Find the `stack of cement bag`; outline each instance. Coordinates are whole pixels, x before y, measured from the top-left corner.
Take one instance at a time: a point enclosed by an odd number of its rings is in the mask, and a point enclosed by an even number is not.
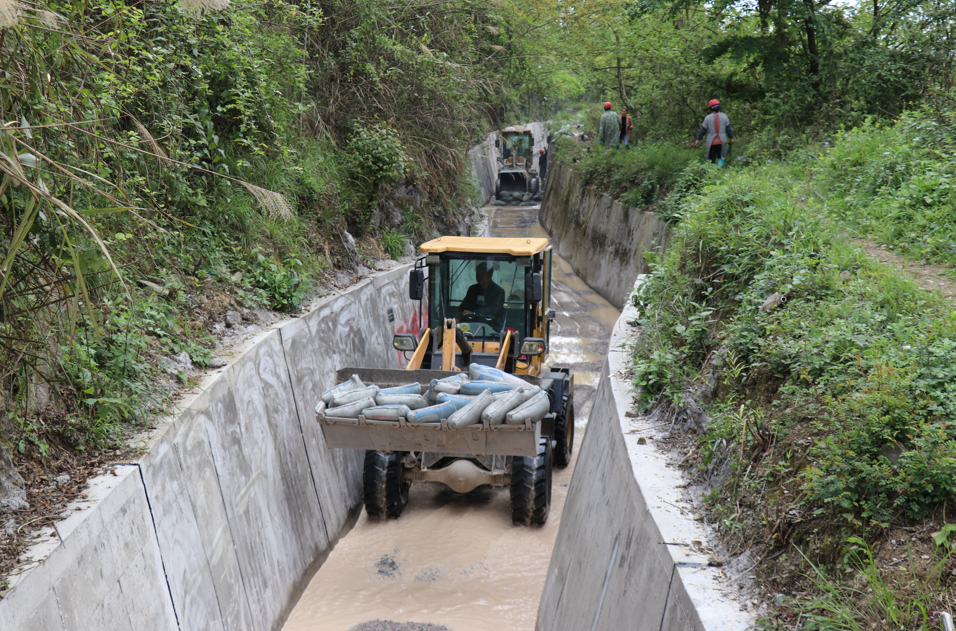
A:
[[[484,365],[470,364],[468,372],[433,381],[425,388],[419,383],[387,388],[364,384],[356,375],[323,393],[322,398],[327,407],[324,412],[327,417],[340,418],[357,418],[361,415],[368,420],[395,421],[403,418],[412,423],[440,423],[444,420],[450,429],[458,429],[480,423],[518,425],[541,420],[551,408],[548,393],[508,373]]]
[[[493,205],[504,206],[534,206],[542,200],[542,193],[533,194],[529,193],[512,193],[502,192]]]

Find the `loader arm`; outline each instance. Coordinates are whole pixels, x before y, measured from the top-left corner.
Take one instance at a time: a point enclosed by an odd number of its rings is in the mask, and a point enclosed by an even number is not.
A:
[[[417,370],[420,368],[429,345],[431,330],[426,328],[418,345],[407,365],[405,370]]]

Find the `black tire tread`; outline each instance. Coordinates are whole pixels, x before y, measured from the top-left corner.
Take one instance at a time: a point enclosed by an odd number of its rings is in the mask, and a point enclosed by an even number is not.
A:
[[[566,468],[570,463],[573,451],[574,435],[574,420],[573,401],[569,401],[564,414],[555,424],[554,431],[555,446],[554,451],[554,466],[560,468]]]
[[[374,519],[399,518],[408,500],[408,489],[402,478],[402,470],[401,461],[403,454],[397,453],[388,453],[372,450],[366,450],[363,474],[363,498],[365,507],[369,517]]]
[[[550,440],[546,437],[542,437],[538,447],[538,453],[535,457],[519,456],[513,457],[510,488],[512,521],[516,525],[540,526],[545,523],[549,514],[551,501],[552,463]]]

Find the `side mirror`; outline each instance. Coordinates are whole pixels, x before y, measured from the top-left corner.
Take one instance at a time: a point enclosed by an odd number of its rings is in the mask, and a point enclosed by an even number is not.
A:
[[[395,349],[400,351],[411,352],[416,350],[419,342],[415,336],[411,334],[396,334],[393,338],[393,346]]]
[[[528,271],[525,276],[526,294],[529,301],[533,303],[542,301],[542,285],[541,274]]]
[[[546,348],[545,341],[540,338],[525,338],[520,347],[520,355],[541,355],[545,353]]]
[[[412,269],[409,274],[409,297],[411,300],[418,301],[422,300],[424,295],[424,283],[425,279],[424,274],[424,270],[420,269]]]

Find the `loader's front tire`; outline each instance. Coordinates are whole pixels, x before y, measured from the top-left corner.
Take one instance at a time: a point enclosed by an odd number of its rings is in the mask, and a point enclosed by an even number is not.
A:
[[[512,520],[515,525],[527,525],[540,526],[546,522],[550,509],[552,489],[552,459],[551,440],[546,436],[542,436],[537,449],[537,455],[533,457],[519,456],[514,457],[512,462],[510,492]]]
[[[554,429],[555,448],[554,451],[554,466],[560,468],[564,468],[568,466],[572,457],[574,438],[574,418],[573,403],[569,402],[563,416],[557,420]]]
[[[390,453],[368,450],[365,455],[363,481],[363,488],[364,503],[368,516],[373,519],[399,518],[408,501],[409,484],[402,479],[402,463],[403,453]]]

